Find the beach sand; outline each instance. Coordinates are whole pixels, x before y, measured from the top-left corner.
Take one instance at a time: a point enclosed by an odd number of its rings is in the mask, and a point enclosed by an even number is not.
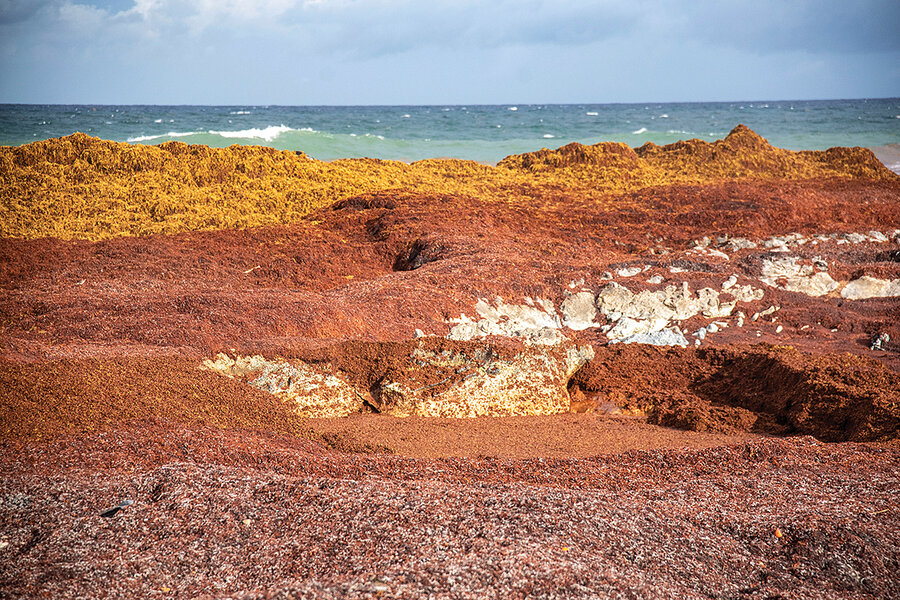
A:
[[[889,145],[880,146],[872,148],[871,149],[878,159],[888,168],[894,172],[900,174],[900,144],[887,144]]]

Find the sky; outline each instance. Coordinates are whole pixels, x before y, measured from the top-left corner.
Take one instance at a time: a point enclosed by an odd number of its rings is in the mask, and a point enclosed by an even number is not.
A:
[[[389,104],[596,103],[900,97],[900,0],[488,0],[0,0],[0,103],[376,105]]]

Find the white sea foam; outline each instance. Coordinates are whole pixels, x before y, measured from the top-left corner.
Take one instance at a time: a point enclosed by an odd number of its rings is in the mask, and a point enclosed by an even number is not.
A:
[[[669,115],[664,113],[659,116],[659,118],[669,118]]]
[[[209,134],[218,135],[225,138],[254,139],[261,139],[267,142],[273,142],[279,135],[294,130],[284,125],[278,126],[269,126],[263,129],[257,128],[235,131],[216,131],[210,130]]]
[[[508,107],[508,110],[513,111],[517,111],[518,109],[518,107],[516,106],[515,106]]]
[[[402,115],[402,118],[407,118],[405,119],[411,118],[411,115],[409,114],[406,114]]]
[[[556,137],[552,134],[544,134],[542,138],[551,139]]]
[[[156,119],[155,118],[154,123],[162,123],[162,119]]]
[[[598,116],[599,113],[598,112],[590,111],[585,113],[588,116]]]
[[[200,135],[204,132],[198,132],[169,132],[164,134],[139,136],[127,138],[126,142],[133,143],[144,142],[167,137],[174,138],[196,135]]]
[[[648,131],[645,127],[641,127],[641,128],[632,132],[633,135],[639,135],[647,132]]]
[[[229,114],[234,115],[247,115],[252,114],[251,111],[237,110],[239,111],[233,111],[229,112]]]

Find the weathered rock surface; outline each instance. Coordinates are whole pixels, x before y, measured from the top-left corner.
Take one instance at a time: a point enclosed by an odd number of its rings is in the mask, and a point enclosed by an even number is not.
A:
[[[848,283],[840,293],[843,298],[854,300],[859,299],[886,297],[895,297],[900,296],[900,279],[890,280],[883,280],[876,278],[867,276],[863,276]]]
[[[389,379],[382,380],[373,394],[372,404],[380,412],[394,416],[463,417],[555,414],[569,411],[570,401],[567,384],[571,375],[594,355],[591,346],[567,348],[563,351],[549,351],[537,348],[527,348],[503,359],[488,347],[449,355],[416,348],[411,355],[421,375],[434,367],[452,367],[453,372],[435,383],[420,385],[419,381],[400,381]]]
[[[307,417],[342,417],[361,411],[365,397],[349,384],[324,368],[317,368],[300,361],[268,360],[259,355],[230,357],[222,352],[213,359],[205,359],[199,368],[216,372],[231,378],[239,378],[259,389],[273,394],[292,404],[292,408],[297,414]]]
[[[243,381],[247,384],[282,398],[297,415],[315,418],[342,417],[371,410],[396,417],[465,417],[556,414],[569,411],[570,403],[566,385],[574,372],[595,355],[591,346],[531,347],[509,350],[478,343],[442,345],[439,340],[420,339],[415,345],[385,347],[381,349],[382,357],[374,362],[388,361],[392,366],[374,374],[370,372],[373,362],[366,361],[352,373],[353,383],[335,374],[337,369],[330,361],[309,363],[298,359],[269,360],[259,355],[230,357],[224,354],[203,361],[200,368]]]
[[[825,295],[836,289],[839,284],[827,273],[814,271],[815,266],[800,264],[798,257],[784,257],[773,259],[763,259],[761,281],[771,286],[816,297]]]

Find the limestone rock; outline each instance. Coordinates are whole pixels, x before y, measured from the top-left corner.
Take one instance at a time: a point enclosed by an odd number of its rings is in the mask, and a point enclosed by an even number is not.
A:
[[[875,278],[868,276],[863,276],[858,279],[849,282],[844,288],[841,293],[842,298],[853,300],[880,297],[893,297],[900,296],[900,279],[892,280],[884,280]]]
[[[839,284],[825,272],[816,272],[813,265],[800,264],[797,257],[783,257],[782,258],[763,260],[761,281],[773,287],[779,287],[788,291],[800,293],[815,297],[822,296],[836,289]]]
[[[279,396],[292,403],[296,413],[303,416],[319,418],[345,416],[360,411],[365,398],[348,383],[328,371],[327,367],[312,366],[300,361],[268,360],[260,355],[232,358],[220,352],[214,360],[206,359],[201,366],[202,369],[214,371],[231,378],[246,379],[250,385]]]
[[[447,337],[452,340],[467,341],[492,335],[516,338],[521,338],[528,343],[540,345],[556,345],[567,338],[559,331],[562,325],[560,318],[556,313],[552,301],[541,299],[533,303],[539,306],[507,304],[499,298],[493,306],[484,299],[479,299],[474,308],[481,318],[477,322],[463,315],[455,321],[456,325],[452,327]]]
[[[555,349],[528,348],[505,361],[490,353],[463,357],[456,371],[458,375],[431,385],[413,386],[409,384],[391,380],[382,382],[373,397],[373,404],[380,412],[394,416],[463,417],[555,414],[568,411],[570,403],[567,387],[568,380],[577,369],[595,355],[591,346],[570,346],[563,351]],[[441,360],[438,356],[422,351],[413,354],[426,369],[430,361]]]
[[[612,341],[609,343],[621,343],[628,344],[633,343],[646,344],[658,346],[680,346],[685,347],[689,344],[679,327],[668,327],[657,331],[642,333],[637,333],[624,339]]]
[[[562,303],[560,308],[563,316],[562,324],[573,330],[582,330],[593,327],[600,326],[595,321],[597,310],[595,306],[595,299],[593,293],[584,291],[568,296]]]

